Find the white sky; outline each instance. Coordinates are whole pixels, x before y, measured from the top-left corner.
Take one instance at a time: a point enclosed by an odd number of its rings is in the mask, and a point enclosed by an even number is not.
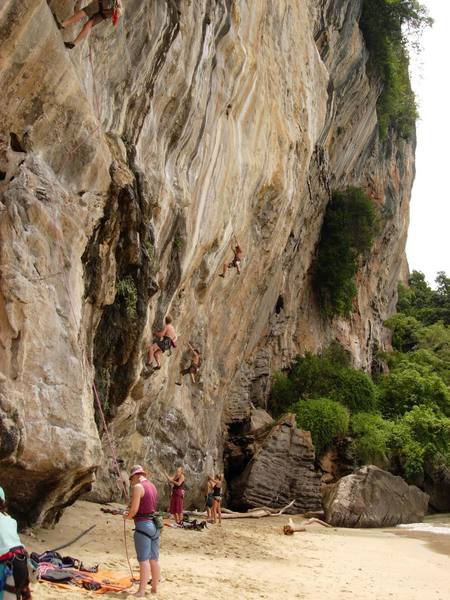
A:
[[[437,272],[443,270],[450,276],[450,155],[449,151],[450,137],[450,107],[449,103],[450,91],[449,77],[450,69],[449,53],[450,37],[450,0],[420,0],[427,6],[435,24],[422,35],[422,52],[417,56],[412,56],[411,67],[412,82],[418,101],[420,117],[417,126],[416,178],[413,190],[411,205],[411,219],[407,247],[407,255],[410,268],[424,272],[429,284],[433,284]]]

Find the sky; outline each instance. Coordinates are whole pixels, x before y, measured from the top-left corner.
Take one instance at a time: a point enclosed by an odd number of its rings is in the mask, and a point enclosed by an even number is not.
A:
[[[411,218],[407,246],[407,254],[410,270],[418,270],[424,273],[429,284],[433,284],[438,271],[444,271],[450,276],[450,86],[450,55],[449,51],[450,33],[450,0],[421,0],[422,4],[426,5],[434,22],[433,27],[425,31],[422,37],[422,52],[411,57],[411,76],[418,103],[420,117],[417,126],[416,177],[412,195],[410,216]]]

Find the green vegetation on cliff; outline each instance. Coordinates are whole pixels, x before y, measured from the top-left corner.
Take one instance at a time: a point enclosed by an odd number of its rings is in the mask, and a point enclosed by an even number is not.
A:
[[[388,365],[388,372],[378,375],[373,380],[366,374],[352,368],[344,351],[335,345],[320,355],[296,358],[288,374],[277,373],[274,377],[271,400],[272,412],[277,415],[288,410],[296,413],[298,426],[310,430],[318,455],[336,440],[348,434],[352,436],[354,455],[360,464],[372,463],[387,468],[413,482],[420,482],[427,467],[439,464],[450,464],[450,327],[448,323],[448,310],[450,306],[450,281],[443,272],[438,275],[436,291],[428,287],[421,273],[412,273],[408,288],[400,288],[398,308],[403,310],[386,322],[393,332],[393,351],[380,357]]]
[[[431,24],[432,20],[428,17],[426,8],[416,0],[364,0],[360,24],[370,56],[369,61],[369,72],[380,81],[382,88],[377,105],[377,110],[381,137],[385,137],[390,128],[395,130],[402,136],[408,138],[414,132],[417,115],[417,109],[415,97],[410,84],[409,71],[408,34],[419,32],[422,28]]]
[[[319,303],[323,312],[329,316],[339,315],[348,316],[352,311],[354,298],[356,294],[355,276],[357,272],[360,258],[370,249],[378,229],[378,223],[376,209],[372,200],[360,188],[350,187],[343,191],[335,191],[327,207],[322,227],[317,253],[317,258],[313,267],[313,286]]]

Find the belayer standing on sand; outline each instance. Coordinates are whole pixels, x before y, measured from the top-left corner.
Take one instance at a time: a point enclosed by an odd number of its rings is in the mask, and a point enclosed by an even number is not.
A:
[[[212,496],[213,494],[213,503],[212,512],[213,524],[218,520],[219,524],[221,524],[221,510],[222,492],[223,474],[217,474],[212,482],[213,484]]]
[[[176,385],[181,386],[182,384],[181,377],[185,375],[190,374],[191,379],[192,383],[196,384],[196,379],[195,377],[199,372],[201,364],[201,355],[199,351],[195,348],[188,342],[188,346],[192,353],[190,365],[186,368],[180,370],[180,376],[179,381],[175,381]]]
[[[173,484],[169,510],[178,525],[182,525],[183,521],[185,486],[185,481],[184,470],[182,466],[178,466],[173,477],[171,477],[166,473],[164,473],[169,483]]]
[[[225,276],[227,269],[236,268],[238,274],[242,273],[240,267],[244,256],[243,251],[235,235],[233,235],[233,239],[235,244],[233,250],[234,256],[232,262],[228,263],[224,263],[222,273],[219,274],[220,277],[225,278]]]
[[[140,465],[134,465],[130,471],[131,498],[129,510],[124,515],[123,519],[134,519],[135,527],[134,540],[137,557],[139,563],[140,577],[139,588],[135,596],[144,598],[146,586],[151,574],[151,592],[156,593],[160,575],[159,559],[160,541],[160,532],[155,523],[154,514],[157,509],[157,489],[147,478],[147,474]]]
[[[19,600],[31,600],[32,597],[29,586],[28,561],[28,555],[19,537],[17,530],[17,521],[8,515],[5,494],[3,488],[0,486],[0,598],[3,598],[5,591]]]
[[[82,9],[58,25],[62,30],[78,22],[84,18],[88,17],[88,21],[84,25],[74,42],[65,42],[64,45],[69,49],[74,48],[89,35],[93,27],[105,20],[110,19],[115,26],[123,12],[122,0],[94,0]]]
[[[165,318],[165,325],[162,330],[154,333],[156,338],[150,347],[148,353],[147,366],[153,366],[153,359],[156,363],[155,369],[160,369],[161,367],[160,356],[166,351],[176,347],[177,335],[172,324],[172,317],[168,314]]]
[[[207,521],[212,522],[213,492],[214,485],[214,481],[211,476],[207,476],[207,478],[203,486],[203,491],[205,499],[205,506],[207,514]]]

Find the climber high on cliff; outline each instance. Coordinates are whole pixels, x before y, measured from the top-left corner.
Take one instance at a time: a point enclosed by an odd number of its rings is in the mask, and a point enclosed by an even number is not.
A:
[[[65,46],[70,49],[75,47],[90,34],[92,28],[107,19],[112,19],[112,23],[116,25],[123,11],[121,0],[94,0],[85,7],[61,23],[59,27],[63,29],[78,22],[88,16],[88,20],[84,25],[74,42],[65,42]]]
[[[186,368],[180,370],[180,380],[175,382],[178,387],[182,385],[181,377],[185,375],[190,374],[191,379],[192,383],[196,384],[196,379],[195,377],[199,372],[201,364],[201,355],[199,351],[195,348],[188,342],[188,346],[192,353],[190,365]]]
[[[238,274],[241,274],[240,266],[244,256],[242,249],[239,244],[237,239],[235,235],[233,235],[234,248],[233,249],[234,256],[232,262],[228,263],[224,263],[222,273],[219,274],[219,276],[224,278],[226,273],[226,269],[236,268]]]
[[[177,335],[172,324],[172,317],[168,314],[165,318],[165,325],[162,330],[154,333],[155,338],[149,349],[148,356],[147,365],[152,366],[154,359],[156,363],[156,369],[161,369],[160,357],[164,352],[176,346]]]

